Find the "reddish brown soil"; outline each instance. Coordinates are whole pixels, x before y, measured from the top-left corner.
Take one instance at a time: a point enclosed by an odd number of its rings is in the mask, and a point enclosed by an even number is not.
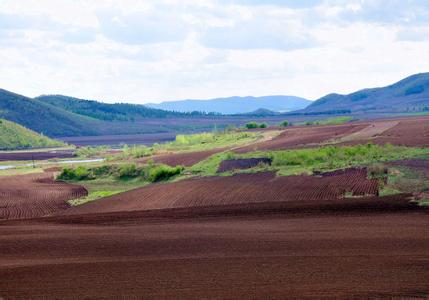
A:
[[[376,138],[375,142],[379,144],[392,143],[390,144],[399,145],[410,146],[425,147],[429,146],[429,115],[424,117],[418,117],[412,118],[400,119],[398,125],[397,125],[386,131]]]
[[[52,151],[48,152],[1,152],[0,155],[0,161],[12,161],[17,160],[15,161],[36,160],[45,160],[55,158],[70,158],[75,156],[75,154],[71,151]]]
[[[156,156],[151,157],[155,162],[164,164],[172,166],[182,165],[183,166],[191,166],[205,159],[214,154],[221,152],[225,150],[224,148],[219,148],[210,150],[194,152],[180,153],[176,153],[164,154]],[[148,157],[141,161],[144,162],[148,160]]]
[[[273,150],[290,149],[308,146],[311,146],[334,139],[340,138],[361,130],[368,126],[368,124],[343,124],[345,125],[325,126],[306,126],[292,127],[287,129],[272,140],[262,142],[236,149],[235,152],[242,153],[259,150]]]
[[[428,212],[411,207],[406,201],[397,196],[382,200],[368,199],[336,200],[329,202],[306,201],[303,207],[297,202],[260,203],[206,208],[174,209],[166,211],[154,211],[58,217],[34,220],[0,222],[0,298],[49,298],[66,299],[89,298],[143,298],[147,299],[198,298],[246,299],[253,298],[356,298],[429,297],[429,291],[429,216]]]
[[[87,195],[87,191],[83,187],[60,182],[54,182],[52,172],[45,173],[0,177],[0,219],[12,219],[31,218],[46,215],[66,209],[70,206],[66,202],[67,200],[81,197]]]
[[[341,175],[325,177],[301,176],[275,177],[273,173],[239,174],[229,177],[211,177],[186,180],[174,183],[162,184],[155,184],[106,198],[102,200],[71,208],[63,213],[67,214],[80,214],[146,210],[185,207],[195,207],[244,203],[293,201],[310,200],[315,201],[339,199],[348,191],[356,195],[376,195],[378,191],[378,181],[366,179],[366,169],[351,169]]]
[[[224,172],[239,169],[248,169],[259,165],[260,164],[271,165],[272,159],[268,158],[248,158],[246,159],[233,159],[223,160],[220,164],[217,172]]]

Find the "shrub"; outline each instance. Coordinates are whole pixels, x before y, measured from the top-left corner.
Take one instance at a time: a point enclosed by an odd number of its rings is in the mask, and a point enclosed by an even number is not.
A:
[[[166,180],[176,175],[180,174],[183,170],[184,168],[181,166],[172,167],[165,165],[158,165],[150,170],[148,180],[151,182],[157,182],[162,180]]]
[[[139,175],[139,171],[136,166],[135,164],[127,164],[119,166],[118,173],[118,177],[122,179],[129,178],[133,178],[138,176]]]
[[[255,122],[248,122],[250,123],[246,123],[245,126],[247,129],[254,129],[259,127],[259,125]]]
[[[281,128],[282,127],[286,127],[289,126],[289,122],[286,120],[284,120],[284,121],[280,123]]]
[[[123,154],[126,158],[127,157],[139,158],[152,155],[154,151],[153,147],[149,147],[142,145],[135,145],[130,147],[127,145],[123,147]]]
[[[259,123],[259,128],[267,128],[267,124],[265,123],[261,123],[260,125]]]

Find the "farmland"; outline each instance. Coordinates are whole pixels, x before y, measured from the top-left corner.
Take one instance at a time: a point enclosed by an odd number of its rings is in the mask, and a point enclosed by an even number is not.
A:
[[[316,297],[341,298],[428,297],[429,286],[425,278],[429,277],[429,211],[427,205],[429,182],[429,117],[418,116],[384,120],[365,120],[335,119],[311,124],[250,129],[234,128],[190,135],[180,135],[165,143],[142,146],[131,145],[112,150],[107,147],[81,148],[72,155],[103,161],[61,164],[41,154],[36,163],[49,162],[26,174],[29,169],[18,169],[8,176],[0,177],[0,298],[66,298],[71,294],[79,298],[140,297],[151,298],[252,298]]]

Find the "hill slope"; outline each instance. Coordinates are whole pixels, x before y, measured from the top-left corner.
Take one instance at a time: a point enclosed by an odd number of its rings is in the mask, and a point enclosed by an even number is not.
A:
[[[8,150],[15,149],[32,148],[57,147],[64,146],[64,143],[49,138],[45,136],[39,134],[13,122],[2,119],[0,119],[0,150]]]
[[[0,89],[0,117],[14,122],[36,131],[36,132],[45,134],[49,136],[82,135],[96,135],[95,127],[98,125],[97,120],[86,118],[76,114],[71,113],[46,103],[17,94],[4,90]]]
[[[385,87],[377,88],[365,89],[346,95],[334,94],[330,94],[323,97],[314,102],[304,110],[306,113],[335,111],[342,110],[348,110],[352,112],[408,112],[429,110],[429,73],[420,73],[408,77],[394,84]]]
[[[190,114],[186,114],[147,107],[143,105],[122,103],[109,104],[91,100],[86,100],[60,95],[44,95],[34,98],[37,100],[63,109],[67,111],[101,120],[110,121],[133,121],[137,119],[148,118],[182,117],[188,116]],[[199,115],[202,113],[195,112],[191,115]]]
[[[175,111],[186,112],[195,111],[214,112],[224,114],[238,114],[254,112],[259,109],[265,109],[277,112],[289,111],[302,109],[309,105],[311,101],[299,97],[289,96],[273,96],[253,97],[249,96],[247,97],[240,97],[218,98],[207,100],[184,100],[164,102],[157,104],[147,104],[148,107]]]

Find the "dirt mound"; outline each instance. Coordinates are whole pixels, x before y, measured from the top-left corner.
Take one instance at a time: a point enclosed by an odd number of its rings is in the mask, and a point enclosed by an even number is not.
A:
[[[152,158],[155,162],[165,164],[173,167],[178,165],[187,166],[191,166],[205,159],[214,154],[224,151],[226,149],[220,148],[210,150],[194,152],[177,153],[165,154],[159,155],[148,158],[143,159],[142,162],[145,162]]]
[[[87,191],[83,187],[60,182],[54,182],[52,173],[42,173],[38,174],[33,174],[14,176],[1,177],[0,182],[0,219],[17,219],[39,217],[63,210],[68,208],[67,200],[82,197],[87,195]]]
[[[300,176],[277,177],[272,173],[238,174],[228,177],[210,177],[187,180],[173,183],[161,184],[155,184],[123,193],[67,210],[64,214],[79,214],[160,209],[186,207],[194,207],[224,205],[243,203],[298,201],[311,200],[316,201],[341,199],[347,191],[355,195],[376,195],[378,190],[378,181],[366,179],[366,172],[356,169],[351,169],[341,175],[328,177]]]
[[[34,160],[44,160],[56,158],[68,158],[75,157],[75,154],[71,151],[52,151],[48,152],[1,152],[0,155],[0,161],[19,161]]]
[[[308,146],[315,146],[320,143],[346,136],[359,131],[367,127],[367,124],[343,124],[345,125],[323,126],[306,126],[292,127],[285,130],[279,135],[271,140],[262,142],[236,149],[235,152],[240,153],[244,153],[259,150],[272,150],[291,149]]]
[[[224,160],[221,162],[219,167],[217,171],[219,173],[233,170],[238,169],[246,169],[251,168],[257,166],[261,164],[271,165],[272,161],[272,159],[268,158],[249,158],[247,159],[232,159]]]

